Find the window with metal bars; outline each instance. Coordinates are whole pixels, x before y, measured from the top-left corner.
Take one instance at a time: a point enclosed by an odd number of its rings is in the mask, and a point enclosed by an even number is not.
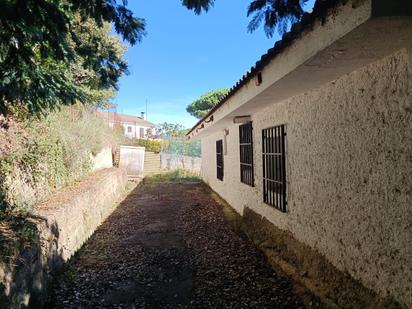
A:
[[[217,177],[219,180],[223,180],[224,172],[223,152],[223,142],[222,140],[218,140],[217,142],[216,140],[216,157],[217,173]]]
[[[262,138],[263,170],[263,186],[264,202],[269,205],[273,206],[279,210],[286,212],[287,208],[286,192],[286,172],[285,139],[286,134],[284,125],[278,126],[262,130]]]
[[[250,122],[239,126],[239,133],[240,155],[240,174],[241,182],[254,187],[254,177],[253,154],[253,136],[252,132],[253,128],[252,126],[252,122]]]

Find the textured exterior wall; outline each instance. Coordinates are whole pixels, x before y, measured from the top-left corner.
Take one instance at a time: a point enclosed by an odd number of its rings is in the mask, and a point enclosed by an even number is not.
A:
[[[405,306],[412,306],[412,194],[412,51],[404,49],[379,61],[311,91],[273,105],[252,115],[254,133],[255,187],[250,187],[240,182],[238,125],[230,125],[227,140],[227,153],[224,157],[224,182],[219,181],[216,176],[215,141],[223,138],[223,131],[202,139],[202,175],[209,185],[241,214],[245,206],[266,218],[276,226],[293,234],[295,238],[321,253],[340,270],[345,271],[382,296],[391,295]],[[288,213],[282,213],[263,203],[262,184],[261,129],[286,123],[288,202]]]
[[[4,287],[3,301],[10,303],[5,307],[22,308],[28,306],[34,308],[40,308],[46,299],[50,272],[57,270],[60,265],[74,254],[92,234],[99,225],[109,216],[116,206],[115,202],[125,188],[127,177],[125,170],[112,168],[99,171],[80,183],[64,190],[54,196],[48,201],[38,207],[37,215],[29,219],[35,226],[36,233],[33,237],[33,243],[30,247],[22,249],[15,261],[11,261],[7,263],[0,263],[0,286]],[[4,309],[2,302],[0,307]]]

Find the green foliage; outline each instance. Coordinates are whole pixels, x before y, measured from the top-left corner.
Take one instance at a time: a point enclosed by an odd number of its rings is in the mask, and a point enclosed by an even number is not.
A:
[[[122,44],[117,36],[110,35],[111,29],[111,24],[105,23],[101,26],[97,25],[92,19],[82,20],[77,16],[73,23],[73,33],[76,35],[72,38],[76,46],[76,62],[71,64],[71,70],[75,70],[75,79],[82,87],[87,96],[93,104],[103,107],[107,107],[107,98],[114,95],[114,90],[117,90],[117,85],[119,77],[128,72],[127,64],[123,58],[126,47]]]
[[[164,122],[165,123],[160,124],[156,127],[156,131],[159,136],[163,138],[172,137],[184,137],[187,132],[183,125]]]
[[[101,106],[107,105],[108,101],[117,87],[119,77],[127,72],[127,64],[123,59],[119,41],[109,37],[111,24],[123,39],[133,45],[140,41],[145,34],[145,20],[135,17],[127,7],[127,0],[120,1],[110,0],[27,0],[23,1],[7,0],[0,0],[0,113],[5,114],[9,113],[16,107],[22,108],[31,113],[46,113],[60,106],[69,105],[79,102],[86,104],[92,103]],[[254,31],[263,23],[266,34],[271,38],[276,28],[282,33],[290,22],[298,21],[304,15],[303,6],[308,0],[253,0],[248,7],[247,16],[253,16],[248,27],[249,31]],[[182,4],[197,14],[210,9],[216,0],[182,0]],[[195,108],[196,117],[201,117]],[[317,1],[316,4],[322,5],[323,1]]]
[[[196,14],[200,14],[202,11],[206,11],[207,12],[210,8],[210,7],[214,5],[214,1],[216,0],[182,0],[182,4],[188,8],[188,9],[193,10]]]
[[[161,152],[165,153],[172,154],[179,156],[201,157],[201,145],[200,141],[196,141],[188,140],[184,138],[172,138],[166,139],[162,142],[162,147]]]
[[[97,154],[104,146],[116,145],[120,137],[116,136],[117,132],[108,128],[95,114],[93,110],[76,106],[61,109],[61,111],[52,113],[42,120],[31,118],[25,121],[22,132],[27,137],[22,141],[24,146],[15,151],[5,154],[0,159],[0,200],[3,204],[3,209],[16,210],[23,212],[31,211],[32,206],[50,195],[53,191],[73,182],[90,173],[92,167],[91,154]]]
[[[157,140],[137,139],[131,139],[133,140],[129,140],[122,144],[133,146],[145,147],[145,151],[153,152],[158,153],[161,151],[161,141]]]
[[[200,119],[204,117],[215,105],[219,103],[222,98],[226,95],[229,90],[228,88],[210,91],[204,94],[198,99],[194,101],[187,106],[186,111],[193,116]]]
[[[62,156],[63,152],[62,146],[52,134],[47,134],[47,129],[34,122],[26,125],[27,133],[30,137],[25,140],[24,147],[18,151],[1,158],[0,163],[0,189],[4,206],[12,207],[21,211],[27,211],[35,202],[48,194],[53,188],[61,186],[65,178],[65,172],[63,158]]]
[[[303,8],[304,4],[309,0],[253,0],[248,7],[247,14],[249,16],[253,15],[248,27],[249,32],[254,32],[263,22],[263,27],[265,32],[268,37],[272,37],[276,29],[281,33],[284,33],[288,24],[297,21],[302,18],[304,13]],[[215,0],[183,0],[182,2],[184,6],[198,14],[199,14],[203,11],[208,11],[210,7],[214,4]],[[317,1],[317,3],[321,3],[324,1]]]
[[[127,66],[116,48],[120,43],[109,40],[110,23],[113,23],[115,30],[122,35],[124,39],[133,45],[143,37],[145,25],[144,21],[135,17],[124,5],[112,0],[69,1],[41,0],[28,0],[24,1],[0,0],[0,113],[7,114],[15,106],[23,107],[31,113],[45,113],[62,105],[70,105],[76,102],[89,103],[94,99],[93,90],[113,91],[116,87],[119,76],[127,71]]]
[[[253,33],[263,22],[263,27],[265,32],[268,37],[272,37],[276,29],[277,29],[279,33],[285,33],[288,25],[297,21],[304,15],[303,5],[309,0],[253,0],[248,7],[247,14],[249,16],[253,15],[253,16],[248,26],[248,31]]]

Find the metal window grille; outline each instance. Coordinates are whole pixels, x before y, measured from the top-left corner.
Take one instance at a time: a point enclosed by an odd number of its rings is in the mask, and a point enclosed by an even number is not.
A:
[[[287,203],[286,196],[286,176],[285,153],[285,126],[283,125],[262,130],[263,175],[263,182],[264,202],[269,205],[273,206],[279,210],[286,212],[286,207]]]
[[[241,182],[254,187],[254,176],[253,153],[253,145],[252,122],[250,122],[239,126],[239,133],[240,155],[240,174]]]
[[[217,142],[216,140],[216,155],[217,173],[217,177],[219,180],[223,180],[224,175],[224,171],[223,152],[223,142],[222,140],[218,140]]]

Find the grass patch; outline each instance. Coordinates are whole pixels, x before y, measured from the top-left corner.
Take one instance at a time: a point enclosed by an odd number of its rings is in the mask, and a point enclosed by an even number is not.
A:
[[[0,205],[1,211],[25,213],[31,213],[34,205],[47,198],[56,191],[77,181],[82,179],[92,172],[92,157],[105,147],[110,146],[116,147],[122,139],[121,133],[108,127],[95,114],[95,110],[85,107],[77,106],[65,107],[42,118],[33,118],[22,120],[9,119],[2,120],[3,130],[0,122]],[[2,136],[7,136],[10,131],[15,138],[1,141]]]
[[[162,182],[201,182],[201,178],[199,176],[192,173],[188,171],[180,169],[177,170],[165,173],[157,174],[150,176],[146,177],[143,181],[147,183]]]

